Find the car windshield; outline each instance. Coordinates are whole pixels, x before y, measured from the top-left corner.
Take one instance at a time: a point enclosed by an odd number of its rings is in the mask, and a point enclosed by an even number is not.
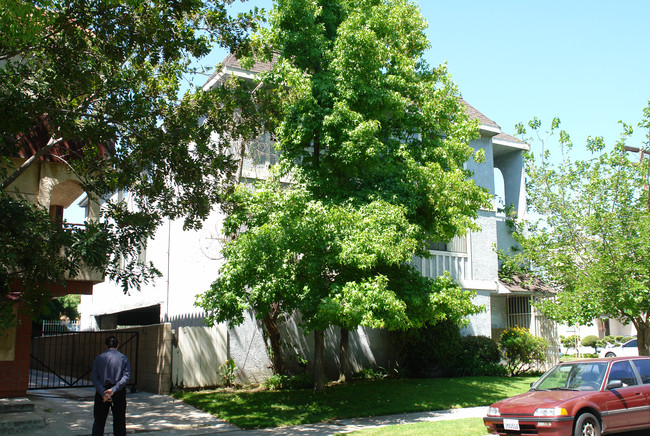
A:
[[[557,365],[542,376],[532,387],[533,390],[581,390],[579,391],[599,390],[602,384],[606,371],[608,362],[577,362]]]

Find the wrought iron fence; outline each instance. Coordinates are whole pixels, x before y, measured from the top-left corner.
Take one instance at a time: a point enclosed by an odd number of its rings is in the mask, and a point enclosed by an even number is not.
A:
[[[105,350],[105,338],[112,334],[118,338],[119,350],[129,358],[131,366],[131,377],[128,384],[133,388],[137,384],[138,352],[139,339],[138,332],[127,331],[123,332],[114,332],[90,331],[86,332],[65,332],[53,333],[32,339],[31,350],[29,389],[43,389],[81,387],[92,387],[91,375],[92,365],[96,356]]]

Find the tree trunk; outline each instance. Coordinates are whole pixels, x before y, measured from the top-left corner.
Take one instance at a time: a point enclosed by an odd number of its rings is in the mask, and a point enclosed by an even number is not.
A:
[[[274,374],[285,374],[285,366],[281,348],[280,338],[280,333],[277,324],[277,315],[274,311],[266,314],[263,321],[267,337],[269,342],[271,354],[272,368]]]
[[[325,389],[324,366],[324,330],[314,330],[314,391],[322,391]]]
[[[341,327],[340,338],[340,372],[339,381],[344,382],[350,380],[352,376],[352,370],[350,361],[349,348],[349,330]]]
[[[650,339],[650,327],[647,322],[642,320],[638,320],[634,322],[634,324],[637,330],[637,343],[638,351],[640,356],[646,356],[650,355],[648,342]]]

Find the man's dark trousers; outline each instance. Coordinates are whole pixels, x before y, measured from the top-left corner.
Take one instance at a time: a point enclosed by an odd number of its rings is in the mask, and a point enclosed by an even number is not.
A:
[[[102,397],[96,392],[95,394],[94,417],[94,421],[92,433],[93,436],[103,436],[105,424],[111,406],[113,410],[113,432],[115,436],[126,436],[126,423],[125,419],[126,403],[126,390],[122,389],[114,394],[111,402],[104,402]]]

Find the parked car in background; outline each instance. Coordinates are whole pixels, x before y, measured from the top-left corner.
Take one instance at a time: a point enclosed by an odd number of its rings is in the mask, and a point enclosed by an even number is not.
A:
[[[638,352],[637,339],[632,339],[619,346],[612,347],[608,347],[603,349],[599,352],[599,357],[607,357],[630,356],[638,356]]]
[[[533,384],[528,392],[495,403],[490,406],[484,421],[489,433],[503,435],[591,436],[650,428],[650,356],[638,357],[620,357],[600,359],[586,359],[560,363],[552,368]]]

